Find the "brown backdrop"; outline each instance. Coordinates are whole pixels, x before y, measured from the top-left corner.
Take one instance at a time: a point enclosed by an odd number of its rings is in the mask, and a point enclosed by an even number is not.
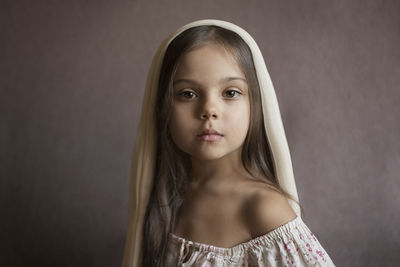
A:
[[[338,266],[393,266],[400,261],[400,207],[400,147],[399,142],[400,116],[400,1],[238,1],[176,1],[27,1],[0,1],[0,146],[0,204],[1,266],[121,266],[126,229],[130,157],[141,105],[147,71],[156,48],[165,37],[182,25],[197,19],[214,18],[230,21],[244,28],[255,38],[263,53],[275,87],[291,152],[300,201],[305,207],[307,223]]]

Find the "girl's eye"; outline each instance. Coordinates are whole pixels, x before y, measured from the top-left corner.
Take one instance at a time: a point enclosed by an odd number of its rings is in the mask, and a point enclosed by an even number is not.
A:
[[[185,97],[183,98],[191,99],[195,97],[197,95],[191,91],[185,91],[181,93],[178,95]]]
[[[230,98],[234,98],[238,97],[241,93],[239,91],[235,90],[229,90],[224,94]]]

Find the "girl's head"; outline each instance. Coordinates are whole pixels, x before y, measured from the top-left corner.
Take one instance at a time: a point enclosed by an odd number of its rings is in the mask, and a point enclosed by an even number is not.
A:
[[[233,153],[240,153],[241,147],[247,134],[250,114],[250,106],[246,79],[235,59],[219,45],[208,44],[185,54],[179,61],[173,81],[173,86],[171,110],[168,127],[174,143],[183,151],[193,158],[203,160],[214,160]],[[217,131],[216,135],[211,136],[207,135],[201,136],[206,131]]]
[[[218,26],[199,26],[188,29],[175,38],[169,45],[166,51],[160,73],[156,109],[156,122],[159,135],[160,147],[170,148],[172,153],[180,154],[186,164],[186,169],[190,168],[185,155],[200,159],[216,159],[232,152],[239,152],[244,166],[253,176],[263,175],[273,180],[273,167],[265,136],[261,104],[260,92],[251,52],[248,46],[238,34]],[[223,137],[214,142],[199,141],[198,135],[208,129],[217,130]],[[257,160],[257,156],[265,160]]]

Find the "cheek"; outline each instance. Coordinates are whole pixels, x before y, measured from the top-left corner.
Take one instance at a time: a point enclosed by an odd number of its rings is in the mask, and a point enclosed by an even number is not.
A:
[[[232,108],[228,115],[229,116],[231,121],[235,122],[239,128],[246,128],[242,126],[244,126],[248,124],[250,120],[250,109],[247,103],[240,103],[242,104],[238,105],[233,109]]]
[[[241,103],[243,104],[237,106],[233,109],[227,115],[229,119],[229,123],[232,128],[234,128],[234,130],[235,136],[242,137],[247,135],[250,119],[250,109],[248,103]]]
[[[178,140],[179,142],[181,136],[185,135],[185,134],[191,127],[190,111],[186,109],[183,107],[172,107],[171,112],[171,116],[169,124],[169,127],[172,138],[173,137],[174,141]]]

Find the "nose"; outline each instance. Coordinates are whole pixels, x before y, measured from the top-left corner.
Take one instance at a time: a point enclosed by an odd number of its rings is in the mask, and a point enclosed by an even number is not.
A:
[[[201,119],[211,119],[209,118],[217,119],[218,117],[215,111],[213,110],[208,110],[204,112],[203,112],[201,116]]]
[[[200,118],[203,120],[213,119],[217,119],[219,118],[218,103],[215,102],[217,101],[212,101],[212,99],[205,99],[203,103],[200,108],[201,109],[200,114]]]

